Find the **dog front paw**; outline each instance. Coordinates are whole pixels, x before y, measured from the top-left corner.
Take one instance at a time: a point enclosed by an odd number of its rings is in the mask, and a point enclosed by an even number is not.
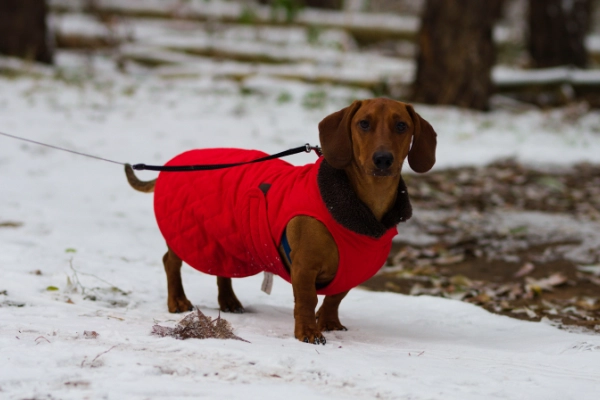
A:
[[[170,313],[180,313],[194,310],[191,302],[184,296],[183,297],[173,298],[168,298],[168,309]]]
[[[295,337],[299,340],[306,343],[311,343],[317,345],[321,344],[324,345],[326,344],[326,339],[317,328],[297,328],[296,330]]]

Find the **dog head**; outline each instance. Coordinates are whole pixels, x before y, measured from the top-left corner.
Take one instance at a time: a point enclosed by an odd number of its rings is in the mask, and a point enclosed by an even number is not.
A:
[[[407,156],[410,167],[416,172],[422,173],[430,170],[435,163],[436,133],[430,124],[414,111],[412,105],[384,98],[378,98],[354,102],[349,106],[324,118],[319,124],[319,135],[324,156],[330,165],[338,169],[345,169],[354,161],[366,174],[374,176],[396,176],[400,173],[404,160]]]

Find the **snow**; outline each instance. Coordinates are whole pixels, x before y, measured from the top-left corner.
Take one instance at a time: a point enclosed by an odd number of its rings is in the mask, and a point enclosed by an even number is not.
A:
[[[363,87],[376,87],[384,82],[408,84],[414,75],[414,66],[412,61],[372,54],[365,54],[352,51],[356,46],[353,39],[344,31],[337,29],[319,29],[318,33],[311,35],[307,27],[279,27],[227,24],[223,24],[216,28],[209,23],[190,21],[166,21],[144,18],[122,18],[108,26],[101,25],[95,18],[81,14],[56,15],[53,23],[61,37],[109,39],[121,38],[125,42],[119,49],[119,54],[128,59],[154,64],[165,64],[169,67],[157,69],[155,73],[171,76],[195,76],[206,74],[236,78],[252,75],[266,75],[278,78],[291,78],[311,82],[329,81]],[[186,53],[198,55],[209,55],[216,54],[218,59],[192,56]],[[243,60],[251,62],[240,62],[234,60]]]
[[[338,27],[345,25],[339,21],[354,21],[381,27],[385,25],[382,21],[373,21],[370,14],[364,20],[351,13],[342,13],[308,10],[304,13],[315,21],[334,18],[338,23],[323,24],[331,28],[315,28],[315,24],[304,26],[272,26],[225,23],[203,22],[188,20],[166,20],[138,17],[120,17],[103,24],[92,16],[78,13],[56,14],[52,23],[61,38],[77,38],[100,39],[106,42],[123,41],[118,53],[126,59],[169,66],[154,72],[169,76],[194,76],[209,74],[237,79],[255,75],[266,75],[277,78],[292,78],[308,82],[329,82],[371,88],[386,84],[392,87],[408,88],[415,76],[415,60],[384,56],[371,52],[359,52],[352,36]],[[549,85],[597,86],[600,82],[600,71],[563,67],[529,70],[497,65],[492,72],[492,79],[498,87]],[[117,0],[109,1],[101,4],[121,9],[140,5],[165,8],[165,4],[154,3],[146,0],[126,4]],[[240,7],[238,3],[209,2],[210,7]],[[388,15],[397,26],[411,26],[401,21],[402,17]],[[515,32],[505,27],[497,27],[503,33],[504,40]],[[217,59],[189,55],[215,55]],[[174,8],[174,3],[166,9]]]
[[[309,41],[308,28],[299,26],[290,26],[246,25],[221,23],[216,27],[209,22],[199,22],[187,20],[166,20],[136,17],[122,17],[116,18],[110,23],[103,23],[91,15],[78,13],[53,14],[53,26],[61,35],[85,35],[101,37],[107,34],[107,27],[123,31],[118,33],[123,37],[131,36],[136,39],[149,42],[165,40],[167,44],[171,41],[178,43],[184,42],[186,38],[191,40],[189,46],[199,39],[230,40],[224,44],[231,45],[241,42],[275,44],[290,46],[313,46],[320,45],[338,48],[353,40],[348,33],[340,29],[319,29],[318,34]],[[280,46],[278,50],[287,51]]]
[[[494,82],[499,85],[532,85],[541,83],[548,84],[554,83],[589,84],[593,84],[597,85],[600,81],[600,71],[596,69],[594,70],[585,70],[569,67],[556,67],[543,69],[529,70],[525,70],[500,66],[494,68],[492,72],[492,77]]]
[[[176,15],[192,19],[220,20],[237,21],[242,18],[244,14],[250,12],[253,20],[264,23],[272,20],[273,15],[272,7],[255,5],[251,7],[238,2],[234,2],[215,0],[188,0],[184,2],[177,0],[130,0],[126,2],[119,0],[97,0],[98,5],[102,8],[118,12],[137,15]],[[397,36],[412,36],[418,29],[420,22],[418,18],[413,16],[403,16],[392,14],[317,10],[308,8],[298,12],[294,20],[297,24],[317,25],[325,27],[343,27],[355,31],[367,30],[384,32],[388,35]],[[86,3],[82,0],[49,0],[52,7],[80,11]],[[275,18],[282,22],[287,19],[284,10],[280,9]]]
[[[588,50],[593,53],[598,53],[600,50],[600,35],[596,34],[591,34],[586,37],[586,41],[585,43]]]
[[[600,389],[600,337],[589,333],[562,331],[548,324],[526,322],[492,314],[472,305],[442,298],[405,296],[354,289],[341,305],[340,318],[350,331],[327,333],[327,346],[313,346],[293,339],[293,297],[290,285],[277,278],[270,297],[260,291],[261,276],[234,281],[236,293],[249,312],[221,315],[233,325],[235,334],[249,341],[183,340],[150,336],[153,324],[174,325],[182,316],[167,313],[165,279],[161,261],[165,248],[152,216],[152,196],[135,192],[128,186],[120,166],[0,137],[0,222],[23,223],[19,227],[0,226],[0,322],[0,398],[121,399],[235,398],[394,399],[596,399]],[[60,53],[58,73],[0,77],[0,131],[124,162],[161,163],[189,148],[225,146],[255,148],[271,153],[318,140],[317,123],[326,115],[370,94],[364,90],[306,84],[257,75],[240,83],[206,74],[192,79],[163,79],[139,68],[124,76],[115,72],[112,59]],[[480,165],[505,156],[532,163],[568,165],[580,161],[600,162],[599,112],[588,110],[573,121],[568,109],[515,112],[500,108],[488,114],[416,104],[416,110],[433,124],[439,134],[438,168],[462,165]],[[215,279],[184,267],[183,280],[189,299],[210,317],[218,317]],[[288,159],[297,165],[315,160],[314,154],[304,154]],[[97,331],[97,339],[85,338],[83,331]],[[139,173],[141,179],[151,179],[155,173]]]

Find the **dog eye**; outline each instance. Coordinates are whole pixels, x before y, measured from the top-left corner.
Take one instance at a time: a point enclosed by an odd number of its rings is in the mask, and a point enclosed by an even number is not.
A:
[[[370,125],[369,121],[365,120],[361,120],[360,122],[359,120],[359,126],[364,130],[365,130],[369,129]]]
[[[401,133],[407,130],[407,124],[403,122],[398,122],[400,123],[397,123],[396,129]]]

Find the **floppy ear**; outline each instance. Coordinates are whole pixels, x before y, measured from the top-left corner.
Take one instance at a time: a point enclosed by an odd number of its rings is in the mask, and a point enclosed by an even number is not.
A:
[[[319,136],[322,149],[325,158],[330,165],[337,169],[342,169],[349,165],[352,159],[351,122],[354,115],[361,105],[362,101],[354,101],[351,105],[324,118],[319,124]]]
[[[407,109],[410,115],[414,124],[414,135],[411,148],[408,154],[408,161],[410,166],[415,172],[422,173],[429,171],[435,163],[435,153],[437,142],[437,135],[432,126],[417,113],[416,113],[411,105],[407,105]]]

